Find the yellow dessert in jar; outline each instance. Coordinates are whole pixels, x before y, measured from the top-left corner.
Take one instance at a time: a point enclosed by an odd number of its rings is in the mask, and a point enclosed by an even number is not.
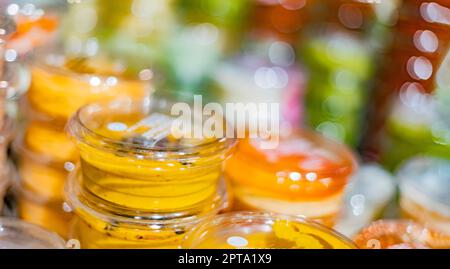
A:
[[[300,217],[258,212],[235,212],[217,216],[201,223],[185,236],[182,246],[183,248],[206,249],[352,249],[357,247],[348,239],[334,231],[323,226],[317,223]]]
[[[310,131],[294,129],[282,133],[279,137],[279,143],[277,147],[272,149],[265,149],[261,147],[261,140],[253,139],[245,139],[240,142],[234,155],[226,161],[225,170],[226,178],[230,180],[235,200],[235,208],[239,210],[259,210],[291,215],[300,215],[317,220],[328,226],[332,226],[342,207],[344,189],[356,166],[356,162],[352,154],[346,147]]]
[[[18,173],[20,181],[15,186],[18,205],[18,214],[20,218],[29,222],[39,225],[57,233],[66,239],[70,220],[73,215],[63,210],[64,200],[64,187],[68,173],[75,166],[69,162],[65,163],[53,161],[51,157],[32,151],[19,142],[23,141],[19,139],[14,142],[14,150],[17,155]]]
[[[88,190],[84,189],[82,184],[83,174],[77,169],[70,174],[66,190],[66,195],[68,203],[76,215],[71,225],[69,238],[79,240],[81,248],[107,249],[116,248],[120,249],[129,248],[133,249],[140,248],[179,248],[185,234],[203,218],[214,215],[227,207],[226,194],[222,185],[218,185],[218,191],[212,199],[205,201],[200,205],[177,212],[154,212],[136,209],[132,210],[119,206],[114,205],[98,198]]]
[[[18,171],[22,187],[23,187],[41,197],[46,197],[47,199],[63,201],[64,197],[64,186],[69,171],[75,167],[72,162],[61,162],[55,161],[50,157],[46,156],[44,153],[38,153],[31,150],[27,147],[21,144],[19,139],[14,145],[14,150],[17,155]]]
[[[85,57],[79,57],[65,56],[61,54],[47,52],[43,52],[35,59],[31,69],[32,79],[27,99],[30,105],[33,109],[50,117],[56,119],[63,121],[68,119],[78,108],[86,104],[97,101],[118,98],[126,96],[136,98],[140,98],[148,96],[150,90],[148,83],[149,76],[143,75],[137,78],[127,74],[126,66],[119,62],[114,62],[98,56],[89,58]]]
[[[17,192],[18,200],[18,214],[20,218],[30,223],[38,225],[58,234],[63,238],[67,238],[69,229],[70,221],[72,218],[72,214],[64,209],[64,200],[53,200],[46,197],[43,197],[19,185]]]
[[[170,127],[175,118],[170,115],[171,103],[168,99],[155,98],[134,100],[128,98],[88,105],[80,109],[69,123],[68,130],[75,140],[81,156],[82,186],[93,195],[107,202],[121,207],[156,212],[176,212],[202,204],[216,196],[218,183],[221,177],[223,161],[227,158],[235,141],[224,137],[214,138],[175,138]]]
[[[69,161],[75,162],[77,160],[78,156],[76,148],[74,144],[67,135],[64,130],[65,124],[56,124],[52,122],[31,119],[26,123],[23,138],[23,143],[25,147],[36,154],[41,156],[46,159],[49,159],[53,162],[58,162],[63,163]]]

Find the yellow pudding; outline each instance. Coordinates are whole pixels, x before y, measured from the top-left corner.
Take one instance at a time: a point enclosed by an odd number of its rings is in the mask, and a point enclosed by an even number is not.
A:
[[[63,163],[69,161],[75,162],[78,156],[76,148],[74,144],[67,135],[64,130],[65,124],[55,124],[50,122],[35,120],[30,120],[26,125],[23,140],[24,146],[37,155],[45,156],[46,159],[51,159],[52,162],[59,162]]]
[[[200,224],[187,235],[182,246],[183,248],[206,249],[351,249],[356,247],[352,242],[336,232],[321,225],[315,222],[299,217],[267,213],[245,212],[235,212],[221,215],[205,221]]]
[[[20,218],[26,221],[43,227],[58,234],[63,238],[67,238],[68,234],[69,226],[72,214],[64,210],[64,200],[51,200],[47,198],[39,196],[26,188],[19,187],[18,194],[18,213]]]
[[[69,235],[71,239],[79,240],[81,248],[109,249],[112,248],[129,248],[133,249],[140,248],[178,248],[186,232],[194,226],[204,217],[214,215],[227,207],[226,196],[223,188],[219,184],[219,190],[212,199],[194,208],[190,208],[183,211],[172,213],[156,213],[143,210],[131,210],[100,200],[88,190],[84,189],[81,183],[83,175],[79,169],[76,169],[69,177],[68,183],[66,187],[66,198],[70,206],[74,211],[77,216],[72,223]]]
[[[136,98],[141,98],[149,95],[148,81],[144,80],[148,77],[142,76],[144,79],[134,79],[126,76],[126,69],[119,63],[113,63],[100,57],[91,58],[67,57],[57,54],[46,53],[40,55],[31,69],[32,79],[31,85],[28,94],[28,102],[33,109],[48,116],[62,121],[66,120],[83,105],[97,101],[119,98],[124,96]]]
[[[210,200],[216,196],[219,181],[221,177],[223,161],[227,158],[234,143],[232,139],[221,138],[201,139],[175,138],[171,133],[171,124],[174,119],[170,115],[171,102],[165,99],[154,98],[135,100],[125,98],[119,100],[88,105],[79,110],[69,123],[68,130],[75,140],[81,156],[82,186],[93,195],[106,202],[119,207],[157,212],[176,212],[191,208]]]
[[[405,163],[398,172],[398,176],[400,181],[399,187],[400,191],[400,208],[404,217],[415,221],[429,228],[447,235],[447,243],[450,247],[450,161],[438,158],[424,157],[417,157]]]
[[[292,130],[279,137],[278,147],[274,149],[264,149],[260,147],[262,141],[251,139],[245,139],[240,142],[235,153],[226,163],[225,169],[226,177],[230,181],[236,201],[236,207],[240,210],[259,210],[291,215],[300,215],[320,221],[331,227],[342,207],[343,193],[349,179],[355,169],[356,163],[352,154],[346,147],[325,138],[315,133],[304,130]]]
[[[18,155],[18,170],[22,186],[39,196],[54,200],[63,200],[64,186],[67,177],[68,171],[73,168],[73,164],[68,162],[64,163],[54,162],[42,155],[32,151],[16,143],[15,150]]]

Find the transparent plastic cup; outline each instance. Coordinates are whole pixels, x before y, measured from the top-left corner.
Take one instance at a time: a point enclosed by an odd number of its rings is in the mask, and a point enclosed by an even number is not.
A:
[[[344,146],[313,132],[305,130],[292,130],[284,132],[280,137],[278,146],[274,149],[263,149],[258,140],[246,139],[240,142],[234,155],[225,164],[225,174],[231,184],[236,203],[235,208],[241,210],[259,210],[291,215],[300,215],[320,221],[331,227],[342,208],[344,190],[356,166],[356,162],[352,153]]]
[[[215,215],[228,207],[226,192],[223,184],[219,185],[215,196],[209,200],[190,208],[186,208],[182,211],[174,212],[161,212],[157,213],[146,210],[132,210],[110,203],[98,198],[88,190],[84,189],[82,185],[83,175],[79,169],[70,174],[66,190],[66,200],[76,216],[71,225],[69,238],[79,240],[81,248],[96,249],[118,249],[165,248],[179,248],[184,235],[194,226],[205,217]]]
[[[21,138],[15,141],[13,146],[17,161],[17,165],[21,183],[21,187],[30,191],[40,197],[43,197],[48,200],[57,200],[62,201],[64,198],[64,187],[69,171],[76,166],[70,161],[64,162],[54,158],[41,152],[35,152],[23,144]]]
[[[64,209],[64,200],[53,200],[46,197],[43,197],[24,187],[20,187],[16,190],[18,206],[18,216],[23,220],[43,227],[48,230],[56,233],[63,238],[67,239],[71,220],[73,216],[68,208]]]
[[[65,248],[65,241],[57,235],[46,230],[38,226],[29,223],[14,219],[0,217],[0,249],[61,249]]]
[[[24,127],[22,140],[23,146],[37,155],[43,156],[47,161],[63,163],[68,161],[75,162],[78,160],[78,156],[76,147],[73,142],[67,135],[64,130],[65,124],[61,125],[56,124],[44,120],[34,119],[27,117],[27,121]]]
[[[142,98],[148,96],[150,92],[149,77],[144,75],[142,76],[131,74],[126,74],[126,67],[101,56],[87,57],[66,54],[57,47],[52,50],[42,50],[37,52],[31,68],[32,81],[27,95],[29,105],[36,111],[64,125],[67,119],[82,106],[94,102],[102,100],[109,100],[124,97]]]
[[[444,233],[450,237],[450,161],[443,159],[424,157],[418,157],[407,162],[402,166],[398,172],[398,177],[400,181],[400,207],[404,217],[411,219],[437,231]]]
[[[219,182],[222,176],[222,164],[230,154],[235,140],[224,137],[202,138],[175,138],[171,131],[171,123],[176,119],[170,115],[172,104],[168,99],[151,98],[135,100],[127,98],[109,102],[95,103],[81,108],[72,118],[68,126],[68,131],[75,141],[81,158],[80,166],[83,177],[82,188],[104,201],[124,208],[158,212],[179,212],[203,203],[216,196]]]
[[[189,233],[187,234],[182,246],[184,248],[191,249],[352,249],[356,247],[351,241],[338,233],[315,222],[299,217],[267,213],[247,212],[234,212],[216,216],[213,218],[205,220]]]
[[[388,206],[393,200],[396,193],[396,180],[392,174],[385,170],[380,166],[376,164],[362,164],[358,169],[352,178],[345,192],[345,204],[343,212],[340,215],[334,229],[349,237],[353,237],[363,228],[380,217]]]

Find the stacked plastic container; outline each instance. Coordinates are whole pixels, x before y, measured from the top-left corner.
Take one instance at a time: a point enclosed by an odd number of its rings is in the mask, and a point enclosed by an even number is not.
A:
[[[18,191],[20,217],[30,222],[35,223],[54,231],[65,237],[67,233],[70,214],[64,211],[63,204],[63,190],[68,172],[72,170],[78,158],[75,146],[66,135],[64,128],[70,116],[82,105],[98,100],[105,100],[127,96],[141,98],[148,95],[149,87],[145,76],[142,78],[125,75],[122,65],[109,62],[100,56],[91,57],[81,56],[53,48],[48,51],[38,51],[30,67],[32,76],[30,89],[21,101],[21,108],[25,121],[22,133],[15,142],[14,148],[18,158],[18,168],[21,181]]]
[[[175,119],[170,113],[173,102],[162,97],[152,97],[148,99],[135,100],[127,99],[91,104],[81,108],[71,120],[68,128],[75,141],[81,157],[80,167],[71,173],[66,190],[66,199],[77,216],[69,237],[79,240],[82,248],[175,248],[179,247],[185,234],[204,217],[212,216],[227,208],[227,197],[222,176],[223,162],[231,152],[235,140],[222,137],[204,138],[190,138],[174,136],[171,127]]]

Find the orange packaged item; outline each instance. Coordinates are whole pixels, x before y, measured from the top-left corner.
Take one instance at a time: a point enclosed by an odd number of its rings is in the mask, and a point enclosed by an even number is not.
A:
[[[343,192],[349,178],[356,167],[356,163],[352,154],[346,147],[310,131],[302,130],[294,130],[288,134],[279,138],[279,145],[274,149],[263,150],[257,140],[246,139],[240,142],[236,153],[226,163],[225,171],[226,177],[230,180],[238,209],[254,209],[293,215],[300,215],[319,220],[328,225],[332,225],[341,208]]]

